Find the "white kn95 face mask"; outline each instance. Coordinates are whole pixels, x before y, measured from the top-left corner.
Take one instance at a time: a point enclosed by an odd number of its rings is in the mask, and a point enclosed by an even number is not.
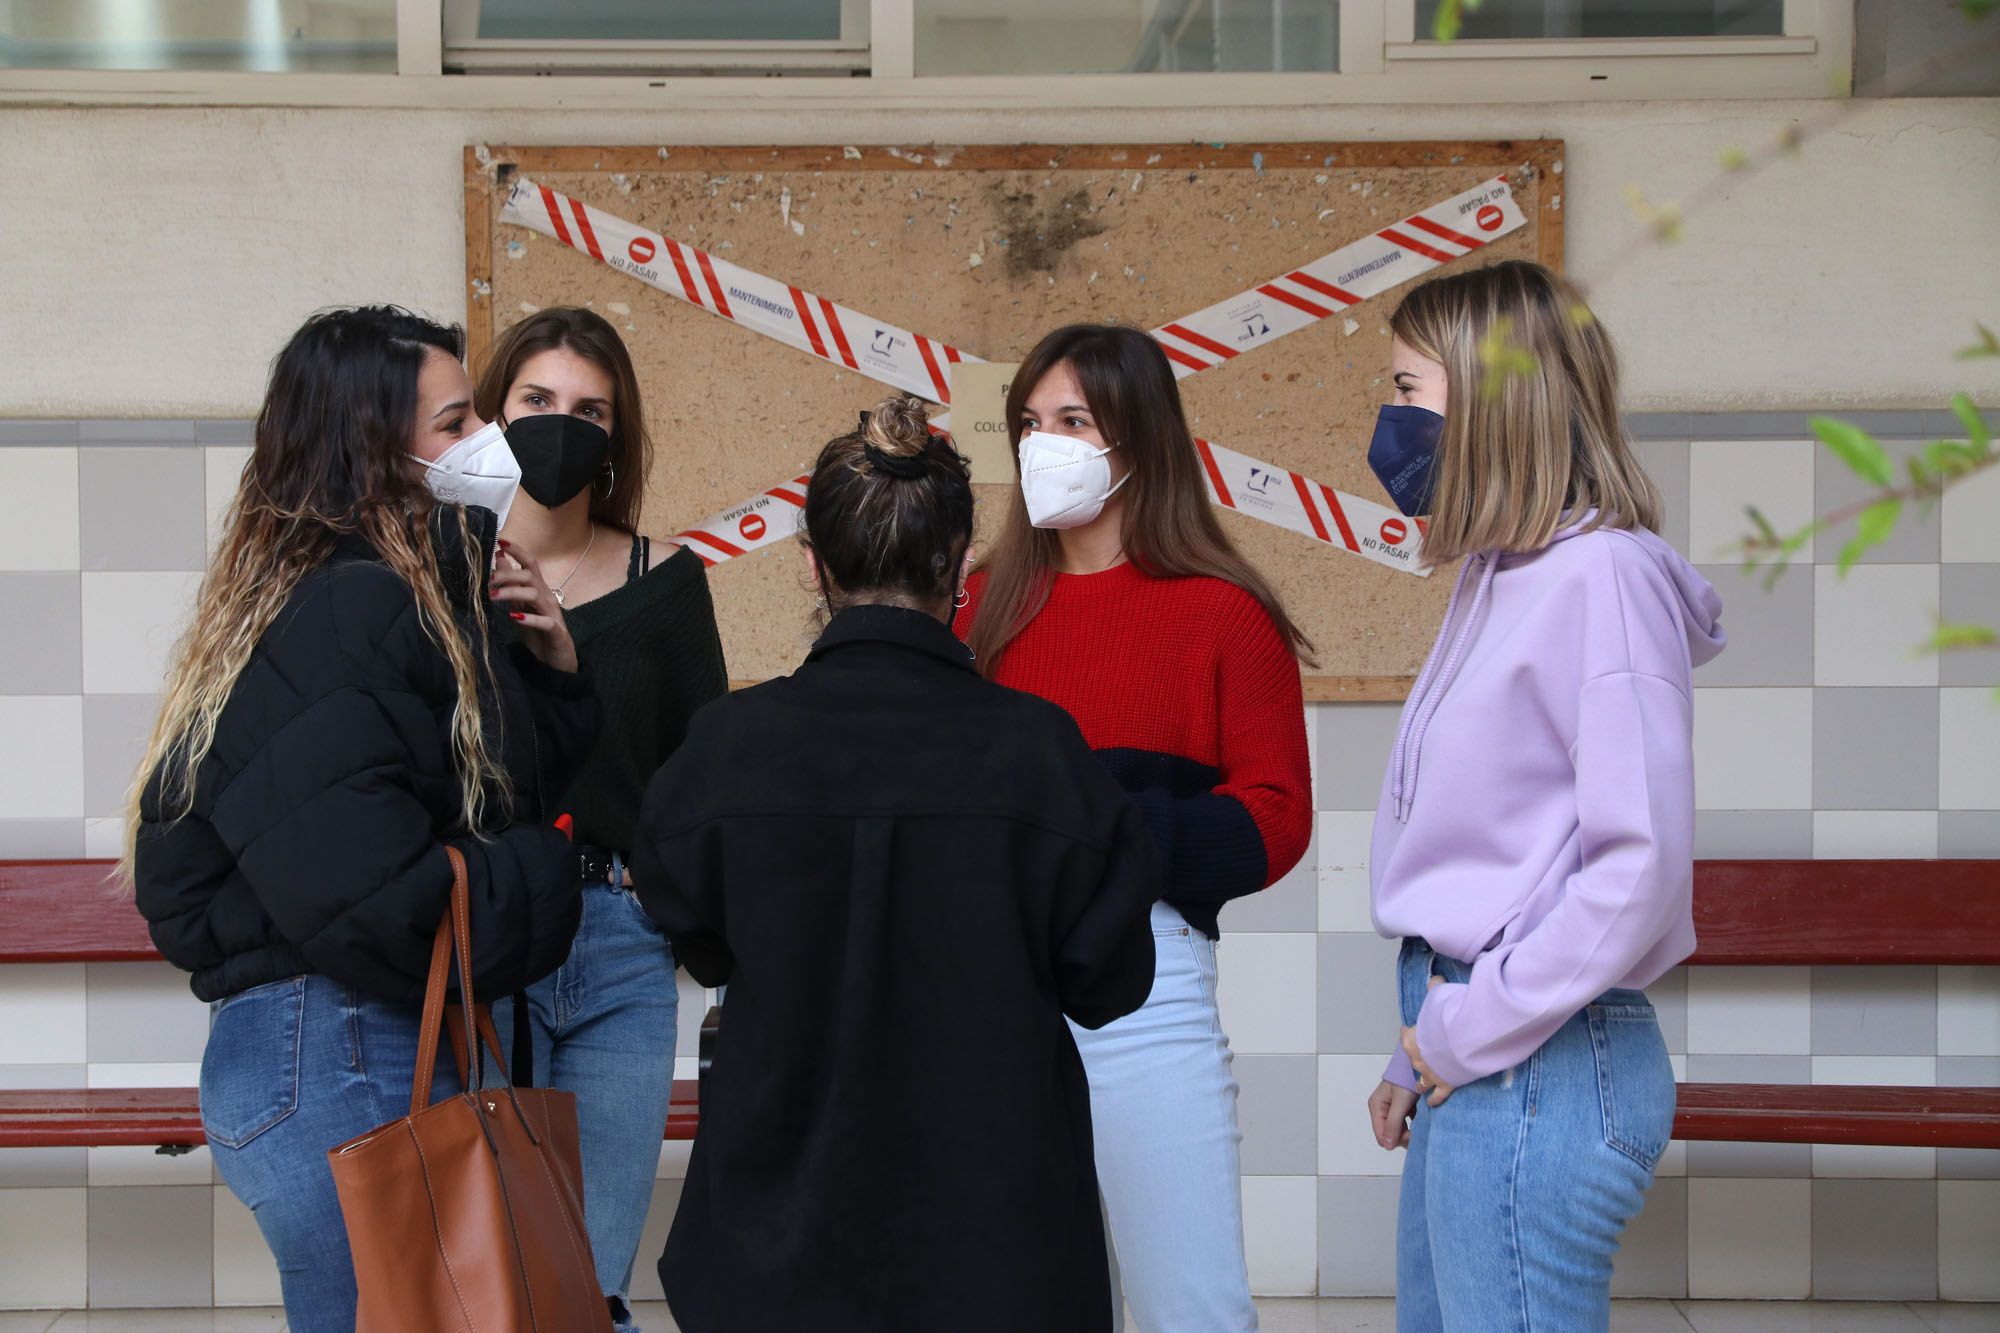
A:
[[[433,461],[410,455],[426,468],[425,479],[430,489],[440,501],[485,508],[494,512],[503,527],[520,484],[522,471],[499,423],[490,423],[453,444]]]
[[[1089,523],[1098,517],[1109,498],[1129,480],[1130,474],[1113,484],[1108,456],[1114,447],[1100,448],[1080,439],[1036,430],[1023,434],[1018,447],[1022,491],[1032,525],[1042,529],[1072,529]]]

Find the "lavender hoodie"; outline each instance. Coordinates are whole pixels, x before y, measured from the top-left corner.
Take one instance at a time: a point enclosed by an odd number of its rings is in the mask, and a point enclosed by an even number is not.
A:
[[[1375,822],[1370,858],[1375,928],[1387,937],[1422,937],[1440,954],[1473,963],[1470,982],[1432,988],[1415,1027],[1423,1057],[1445,1083],[1458,1087],[1520,1063],[1603,991],[1651,984],[1694,950],[1691,893],[1694,801],[1690,670],[1721,651],[1720,600],[1709,582],[1652,531],[1571,528],[1537,553],[1475,555],[1463,567],[1436,643],[1404,710]],[[1399,1049],[1384,1077],[1405,1088],[1417,1087],[1411,1065]]]

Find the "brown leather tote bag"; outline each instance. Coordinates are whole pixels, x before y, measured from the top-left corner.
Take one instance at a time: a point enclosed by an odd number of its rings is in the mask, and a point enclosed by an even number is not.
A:
[[[475,1003],[470,977],[469,902],[464,856],[448,847],[454,878],[451,903],[436,931],[409,1114],[329,1151],[329,1158],[352,1252],[358,1289],[357,1333],[610,1333],[610,1312],[596,1280],[584,1222],[578,1130],[573,1094],[510,1086],[489,1012]],[[460,995],[451,1040],[466,1092],[432,1104],[430,1096],[455,946]],[[482,1044],[490,1050],[500,1085],[486,1088]],[[477,1033],[467,1052],[463,1034]]]

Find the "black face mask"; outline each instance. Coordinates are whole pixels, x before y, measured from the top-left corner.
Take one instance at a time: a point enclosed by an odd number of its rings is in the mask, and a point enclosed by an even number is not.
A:
[[[521,487],[533,500],[547,508],[555,508],[569,501],[591,484],[604,467],[610,449],[610,436],[601,426],[569,414],[546,413],[521,417],[504,426],[506,440],[522,470]]]

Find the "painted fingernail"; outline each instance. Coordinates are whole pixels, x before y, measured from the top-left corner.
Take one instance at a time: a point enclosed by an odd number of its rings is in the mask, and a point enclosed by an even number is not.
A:
[[[524,612],[508,612],[512,620],[519,621],[524,621],[526,617]]]

